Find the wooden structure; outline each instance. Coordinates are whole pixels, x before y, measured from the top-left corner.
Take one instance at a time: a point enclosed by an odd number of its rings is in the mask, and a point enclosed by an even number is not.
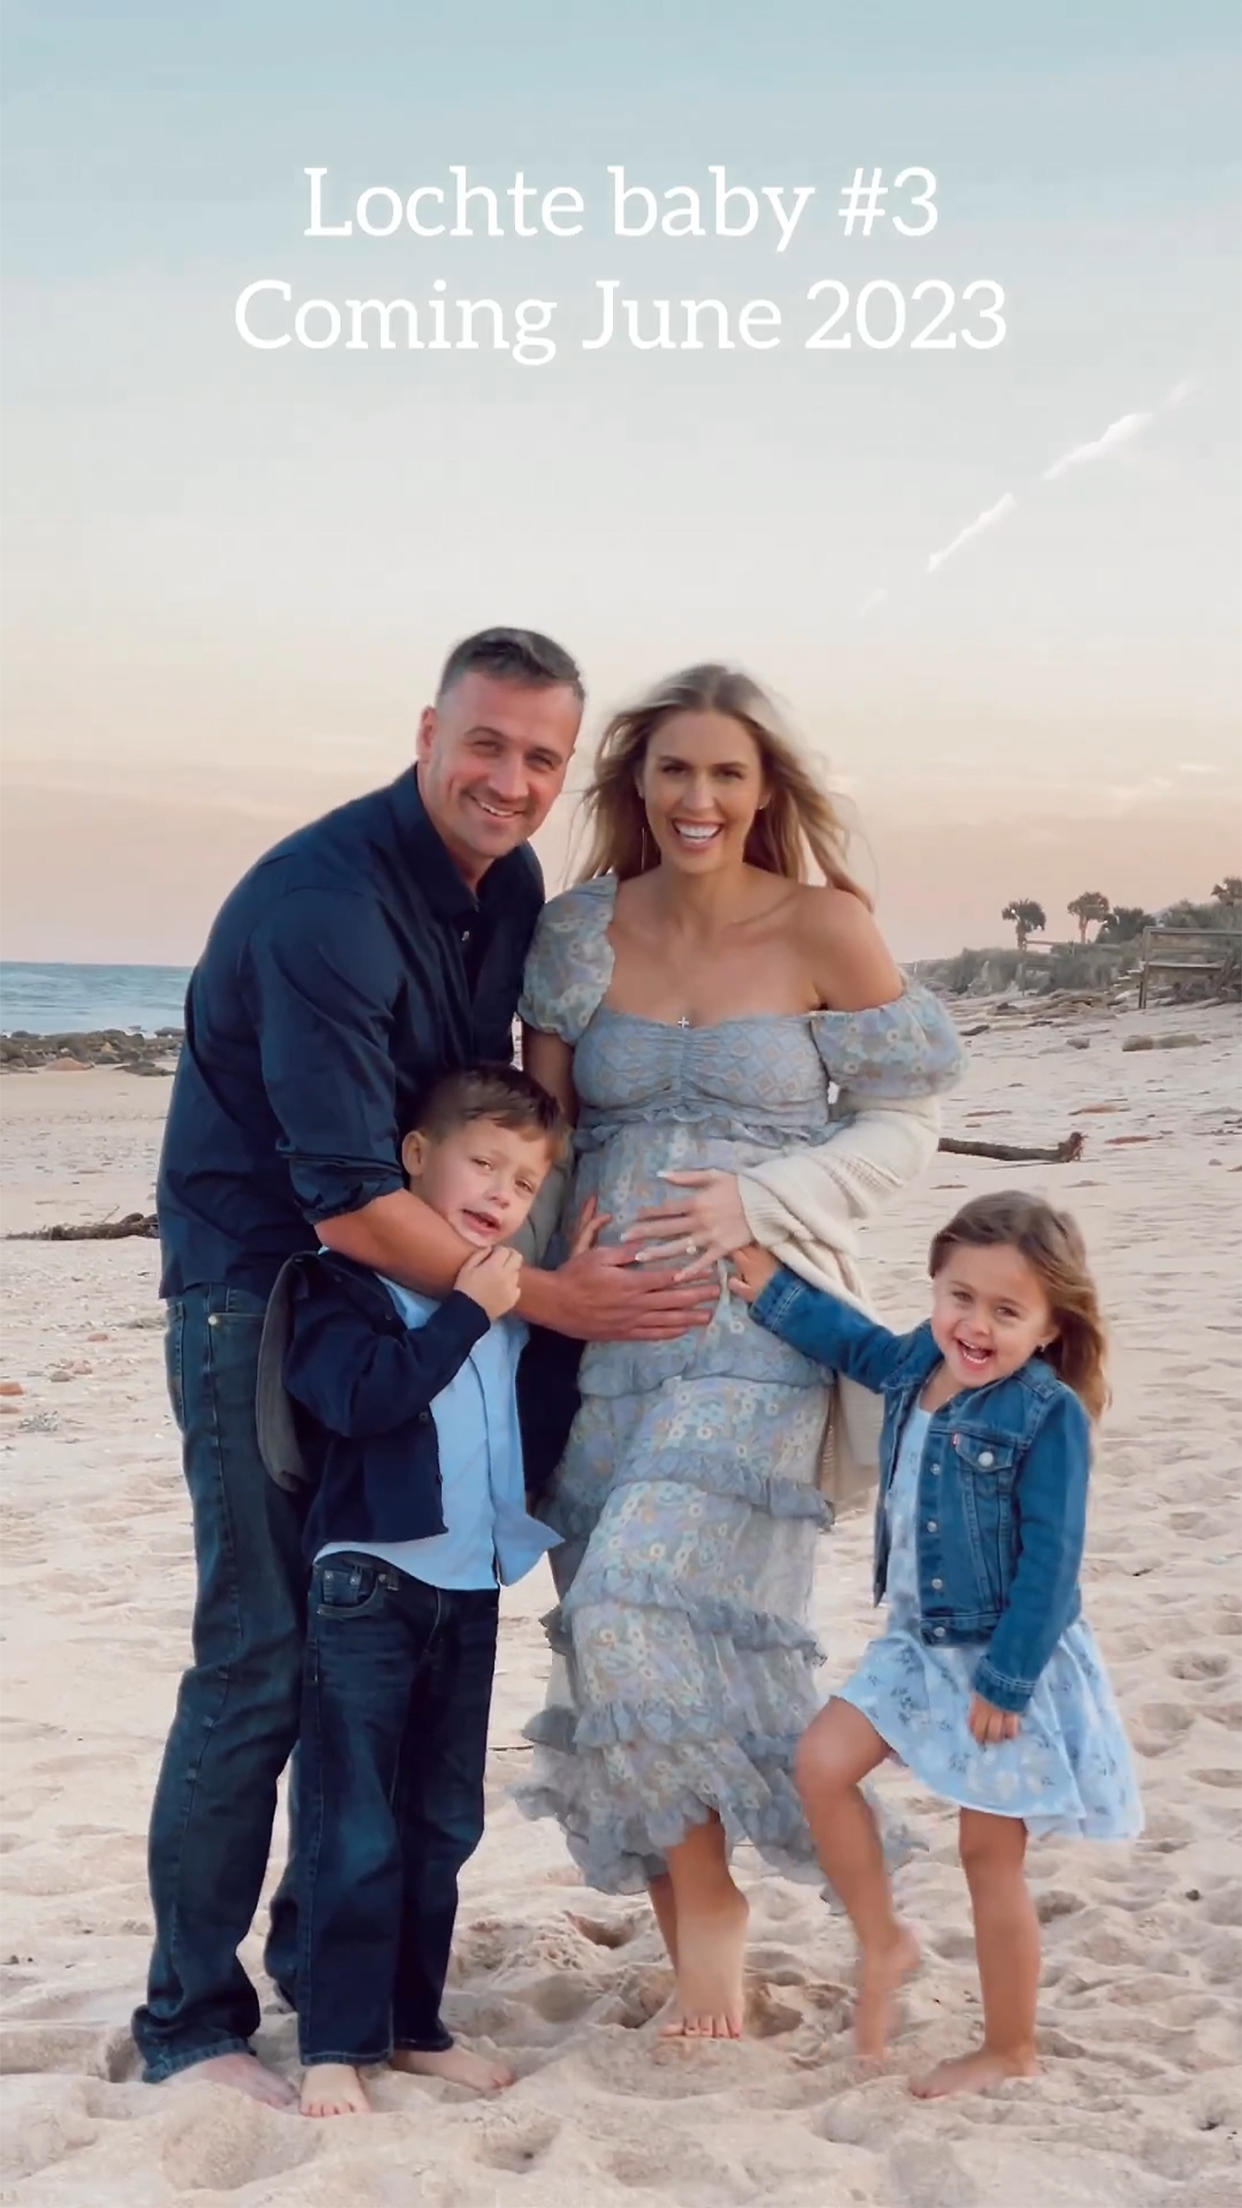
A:
[[[1141,944],[1142,960],[1139,985],[1138,1010],[1146,1010],[1151,976],[1161,974],[1180,974],[1210,977],[1223,974],[1231,959],[1237,957],[1242,946],[1242,931],[1154,927],[1144,931]]]

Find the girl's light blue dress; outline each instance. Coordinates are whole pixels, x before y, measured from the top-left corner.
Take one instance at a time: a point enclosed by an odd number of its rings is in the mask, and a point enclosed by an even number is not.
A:
[[[975,1742],[966,1723],[979,1647],[926,1645],[920,1637],[915,1525],[918,1475],[931,1414],[915,1407],[906,1420],[887,1503],[891,1540],[887,1587],[888,1628],[872,1642],[838,1696],[858,1708],[925,1789],[962,1807],[1024,1821],[1033,1838],[1053,1834],[1118,1840],[1131,1839],[1142,1830],[1142,1813],[1128,1744],[1093,1634],[1081,1615],[1062,1636],[1037,1685],[1015,1739],[985,1746]]]

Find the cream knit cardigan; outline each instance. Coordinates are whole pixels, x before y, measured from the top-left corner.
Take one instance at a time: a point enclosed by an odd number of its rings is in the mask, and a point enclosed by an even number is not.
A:
[[[891,1197],[925,1170],[936,1152],[942,1120],[937,1096],[886,1102],[854,1101],[846,1088],[837,1097],[833,1111],[843,1124],[825,1144],[787,1151],[739,1173],[740,1199],[753,1239],[800,1277],[868,1311],[858,1255],[858,1231]],[[865,1500],[876,1485],[882,1408],[878,1397],[840,1374],[832,1383],[819,1483],[837,1514]]]

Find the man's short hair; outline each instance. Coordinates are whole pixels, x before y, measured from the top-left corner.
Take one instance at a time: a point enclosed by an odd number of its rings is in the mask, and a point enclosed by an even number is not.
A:
[[[499,1064],[483,1064],[451,1073],[434,1082],[416,1117],[418,1130],[438,1140],[462,1126],[478,1120],[489,1120],[507,1128],[544,1137],[554,1161],[564,1153],[569,1128],[559,1104],[534,1078],[517,1067]]]
[[[572,690],[580,703],[585,701],[585,684],[576,662],[563,648],[541,633],[523,629],[495,627],[474,634],[456,645],[445,663],[437,691],[437,703],[464,676],[475,671],[496,679],[530,687],[566,686]]]

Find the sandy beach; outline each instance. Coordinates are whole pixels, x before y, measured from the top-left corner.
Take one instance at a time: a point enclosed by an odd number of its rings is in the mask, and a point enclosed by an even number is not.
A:
[[[513,2061],[519,2083],[490,2103],[427,2080],[380,2078],[372,2120],[321,2124],[264,2108],[188,2075],[158,2090],[140,2084],[127,2019],[143,1983],[150,1936],[144,1857],[148,1804],[188,1640],[192,1571],[189,1517],[164,1389],[156,1246],[146,1241],[6,1245],[1,1396],[3,1620],[3,2202],[51,2208],[259,2208],[495,2208],[537,2199],[541,2208],[738,2208],[757,2202],[788,2208],[1221,2208],[1237,2200],[1242,1949],[1239,1423],[1242,1156],[1237,1007],[1087,1014],[1068,1025],[995,1022],[972,1042],[968,1080],[946,1109],[946,1132],[972,1139],[1048,1143],[1081,1128],[1086,1153],[1074,1164],[1012,1166],[947,1155],[869,1238],[867,1270],[879,1309],[897,1325],[923,1316],[923,1258],[930,1233],[968,1192],[1017,1182],[1073,1208],[1084,1228],[1114,1332],[1114,1407],[1101,1432],[1084,1592],[1136,1749],[1148,1829],[1134,1846],[1034,1845],[1030,1871],[1046,1938],[1040,2014],[1043,2076],[984,2098],[923,2105],[906,2094],[908,2072],[968,2043],[979,2021],[972,1948],[952,1814],[892,1774],[880,1786],[927,1844],[900,1875],[901,1897],[927,1948],[887,2073],[860,2082],[850,2061],[848,1927],[809,1887],[786,1884],[742,1859],[753,1911],[748,2039],[738,2047],[662,2046],[652,2021],[670,1982],[646,1909],[584,1890],[553,1826],[525,1822],[508,1796],[526,1754],[520,1728],[542,1699],[549,1583],[542,1572],[506,1596],[490,1766],[488,1834],[467,1872],[448,2016],[460,2032]],[[95,1070],[14,1075],[3,1080],[5,1231],[150,1208],[166,1082]],[[848,1670],[871,1628],[867,1522],[853,1518],[821,1545],[816,1624],[829,1653],[823,1689]],[[264,1980],[263,2056],[294,2074],[295,2030]],[[1137,1032],[1201,1037],[1194,1047],[1122,1053]],[[243,1956],[259,1983],[259,1939]]]

